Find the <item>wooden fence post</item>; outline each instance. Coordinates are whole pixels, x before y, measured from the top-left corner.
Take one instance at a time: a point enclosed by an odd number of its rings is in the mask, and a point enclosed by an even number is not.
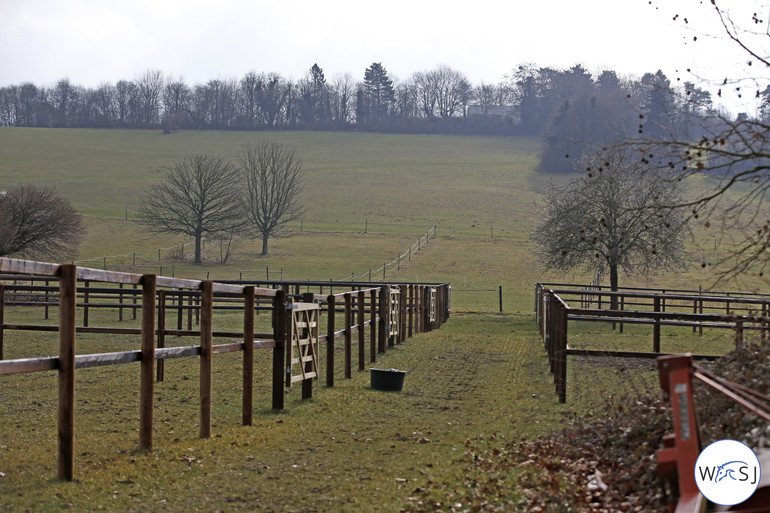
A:
[[[624,312],[625,304],[625,295],[621,295],[620,298],[620,310]],[[624,323],[621,321],[619,324],[619,333],[623,333],[624,331]]]
[[[89,295],[90,297],[89,291],[90,283],[87,279],[84,283],[85,290],[84,291],[83,319],[83,326],[88,328],[89,324]]]
[[[327,365],[326,374],[327,377],[326,382],[327,387],[334,387],[334,359],[335,361],[334,350],[335,314],[335,298],[333,294],[330,294],[327,298],[327,328],[326,351],[326,361]]]
[[[73,264],[60,265],[59,318],[59,355],[58,378],[58,478],[70,481],[74,480],[74,410],[75,406],[74,395],[75,367],[76,308],[77,304],[77,266]]]
[[[124,286],[122,282],[119,285],[119,299],[118,304],[119,302],[118,313],[118,321],[121,322],[123,321],[123,305],[124,299],[123,290]]]
[[[561,379],[560,375],[561,367],[560,363],[561,353],[561,340],[562,336],[561,329],[561,306],[558,301],[552,298],[553,314],[552,350],[552,371],[557,395],[560,395],[561,386]]]
[[[349,292],[344,294],[344,376],[347,380],[352,378],[352,293]]]
[[[156,275],[144,274],[141,281],[142,290],[141,351],[140,390],[140,419],[139,442],[140,448],[148,450],[152,448],[153,428],[154,373],[155,359],[155,312],[156,290]]]
[[[443,325],[448,319],[449,285],[439,285],[438,290],[440,301],[440,309],[437,313],[439,320],[439,327],[443,326]]]
[[[563,304],[558,303],[559,315],[559,342],[558,377],[559,375],[558,389],[559,403],[566,403],[567,375],[567,329],[568,324],[567,309]]]
[[[358,370],[362,372],[365,368],[365,353],[366,349],[365,344],[365,334],[366,330],[364,325],[365,321],[365,293],[363,290],[359,290],[357,294],[357,320],[356,322],[358,326]]]
[[[379,297],[379,315],[380,317],[378,335],[378,353],[385,353],[386,351],[387,340],[389,335],[389,318],[390,306],[389,289],[386,285],[380,288]]]
[[[200,361],[200,425],[199,434],[200,438],[209,438],[211,434],[211,426],[212,416],[211,412],[212,388],[212,346],[213,314],[213,282],[207,280],[201,282],[201,298]]]
[[[407,284],[407,321],[408,325],[407,332],[407,337],[410,338],[413,336],[414,324],[414,296],[415,284]]]
[[[703,300],[701,299],[699,302],[699,313],[702,314],[703,314],[704,304]],[[699,324],[699,335],[703,335],[703,324],[701,321]]]
[[[188,305],[187,326],[187,330],[191,331],[192,330],[193,320],[193,296],[191,293],[188,297]]]
[[[182,290],[178,290],[176,295],[177,305],[177,329],[182,331],[183,327],[183,297],[181,291]]]
[[[554,361],[553,343],[555,335],[555,306],[554,295],[550,293],[546,295],[546,325],[544,341],[549,363],[549,370],[552,374],[555,372]]]
[[[693,314],[697,314],[698,312],[698,300],[696,299],[694,300],[693,301]],[[697,332],[697,328],[696,324],[693,324],[692,329],[692,333],[696,333]]]
[[[424,291],[423,293],[424,286],[420,285],[417,285],[415,291],[415,324],[416,326],[415,331],[418,333],[422,333],[424,330]]]
[[[44,297],[45,307],[44,312],[44,316],[45,320],[49,320],[49,299],[50,293],[48,289],[48,288],[50,284],[50,280],[46,279],[44,282],[46,288]]]
[[[430,320],[430,312],[432,307],[431,296],[431,287],[425,286],[423,292],[424,311],[423,314],[424,331],[428,332],[432,330],[433,326]]]
[[[660,352],[660,339],[661,335],[660,330],[660,319],[656,317],[654,321],[653,332],[653,352],[658,353]],[[660,297],[656,295],[654,298],[654,312],[661,312],[661,301]]]
[[[243,348],[243,368],[242,425],[252,425],[253,421],[253,392],[254,370],[254,332],[255,292],[255,287],[247,285],[244,289],[244,314],[243,331],[244,335]]]
[[[4,313],[5,291],[5,286],[0,282],[0,360],[4,359]]]
[[[286,369],[285,364],[286,359],[285,354],[286,314],[285,296],[283,290],[277,290],[276,295],[273,301],[273,336],[275,343],[273,351],[272,410],[284,410],[284,377]]]
[[[133,303],[132,312],[132,320],[136,320],[137,318],[137,288],[138,288],[136,284],[133,284],[132,305]]]
[[[158,303],[157,307],[158,311],[157,318],[157,348],[165,348],[165,332],[166,324],[165,326],[166,312],[166,290],[157,291]],[[159,359],[156,365],[156,380],[161,383],[164,379],[165,360]]]
[[[370,291],[370,362],[376,362],[377,342],[377,289],[372,288]]]
[[[399,288],[399,293],[400,297],[399,304],[399,325],[398,340],[400,344],[406,340],[407,319],[407,290],[405,285],[401,285]]]

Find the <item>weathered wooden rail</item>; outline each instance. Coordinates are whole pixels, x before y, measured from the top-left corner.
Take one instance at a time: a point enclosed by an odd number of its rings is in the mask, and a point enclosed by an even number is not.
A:
[[[269,287],[246,283],[227,283],[115,272],[64,265],[0,258],[0,271],[17,284],[0,283],[0,356],[4,345],[4,332],[8,330],[57,331],[59,341],[58,355],[0,361],[0,375],[58,370],[58,478],[74,480],[74,392],[75,370],[79,368],[140,362],[140,400],[139,445],[143,450],[152,448],[154,381],[163,379],[164,359],[197,356],[200,360],[199,434],[203,439],[211,436],[212,355],[243,351],[242,421],[245,426],[253,423],[254,349],[272,349],[272,409],[283,409],[285,387],[301,381],[303,398],[312,397],[312,380],[320,377],[319,358],[320,342],[326,342],[326,385],[334,387],[335,363],[335,339],[344,338],[344,376],[352,377],[353,332],[358,332],[358,369],[364,370],[366,362],[366,327],[370,336],[369,359],[374,362],[377,354],[415,334],[440,327],[449,318],[449,284],[381,283],[355,284],[356,290],[327,294],[310,292],[300,293],[300,287],[311,288],[311,283],[279,283]],[[76,333],[93,333],[135,335],[140,337],[140,349],[110,353],[76,355]],[[43,305],[46,319],[52,306],[57,308],[58,325],[5,324],[6,299],[9,287],[16,296],[10,303],[19,309]],[[88,321],[88,308],[115,308],[121,321],[125,307],[140,312],[140,328],[77,325],[78,307],[85,325]],[[214,310],[243,311],[242,331],[214,331]],[[271,329],[270,333],[255,333],[255,317],[260,310],[271,311]],[[165,348],[166,335],[198,337],[197,345]],[[178,315],[177,330],[166,327],[167,300],[175,296]],[[319,335],[318,316],[325,305],[327,332]],[[48,285],[27,284],[27,290],[18,282],[29,277],[49,281]],[[43,294],[44,301],[17,299],[22,294]],[[240,339],[233,343],[213,344],[214,337]],[[323,286],[344,289],[350,284],[323,282]],[[182,329],[183,312],[187,312],[187,329]],[[342,313],[342,321],[337,330],[337,317]],[[193,312],[198,328],[193,330]]]
[[[770,329],[770,296],[720,292],[644,290],[640,289],[622,289],[616,292],[563,284],[535,284],[535,313],[549,361],[560,402],[566,402],[567,370],[567,359],[569,355],[650,358],[661,356],[661,326],[677,326],[689,328],[702,335],[704,329],[729,329],[734,331],[735,345],[743,344],[745,330],[757,330],[762,340],[766,340]],[[624,324],[640,324],[651,325],[653,329],[651,352],[583,350],[571,349],[568,345],[568,321],[612,323],[622,333]],[[715,359],[715,355],[696,355],[695,359]]]

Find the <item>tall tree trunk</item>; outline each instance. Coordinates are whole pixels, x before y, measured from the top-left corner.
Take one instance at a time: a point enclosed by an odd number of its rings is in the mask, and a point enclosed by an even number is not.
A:
[[[261,255],[265,257],[268,253],[268,235],[263,233],[262,238],[262,248]]]
[[[611,291],[616,292],[618,291],[618,265],[614,262],[610,262],[609,266],[610,268],[610,283]],[[610,301],[612,310],[618,310],[618,299],[616,296],[612,296]]]
[[[201,248],[202,235],[198,233],[196,233],[195,238],[195,262],[196,264],[200,264],[202,263],[202,259],[201,254],[202,253]]]

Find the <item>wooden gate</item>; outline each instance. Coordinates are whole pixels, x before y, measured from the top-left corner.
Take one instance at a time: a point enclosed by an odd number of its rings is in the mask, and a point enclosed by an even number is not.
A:
[[[390,336],[392,342],[399,333],[400,320],[401,293],[398,288],[391,288],[389,291],[389,299],[388,328],[389,338]]]
[[[286,386],[290,387],[294,383],[302,381],[303,385],[303,399],[312,397],[312,380],[318,377],[319,372],[318,353],[319,355],[318,325],[320,306],[315,303],[293,303],[289,305],[290,315],[288,335],[291,339],[287,341],[287,367]]]
[[[435,287],[431,287],[430,290],[429,313],[428,321],[431,327],[433,327],[436,321],[437,294],[437,290]]]

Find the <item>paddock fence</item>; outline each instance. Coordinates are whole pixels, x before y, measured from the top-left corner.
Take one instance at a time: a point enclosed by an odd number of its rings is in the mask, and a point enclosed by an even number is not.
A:
[[[152,449],[153,439],[154,382],[164,380],[164,359],[199,357],[199,437],[210,438],[212,423],[212,356],[243,351],[242,424],[253,424],[254,349],[272,349],[271,405],[274,410],[284,410],[285,387],[301,384],[303,400],[312,397],[313,382],[322,376],[319,356],[325,346],[326,386],[335,386],[335,340],[343,339],[343,377],[351,379],[355,345],[359,372],[365,370],[367,359],[373,363],[378,355],[418,333],[438,329],[449,318],[451,287],[445,283],[309,282],[220,282],[172,278],[150,274],[134,274],[0,257],[0,375],[50,371],[58,371],[58,478],[70,481],[74,479],[75,369],[140,362],[139,424],[139,448]],[[9,331],[58,332],[58,355],[4,360],[5,333]],[[139,350],[92,354],[76,354],[77,333],[135,335],[141,341]],[[218,317],[237,317],[238,330],[214,330],[215,311]],[[167,336],[192,337],[198,339],[195,345],[166,347]],[[25,320],[39,315],[41,323],[6,323],[6,314],[20,314]],[[255,330],[256,320],[261,313],[269,319],[260,323],[269,326],[262,333]],[[131,327],[116,326],[104,320],[113,314],[116,320],[135,324]],[[93,326],[89,314],[98,310],[101,326]],[[320,315],[325,313],[326,333],[321,333]],[[235,340],[231,342],[214,344],[214,338]],[[175,312],[176,326],[169,325]]]
[[[119,255],[106,255],[88,259],[73,261],[72,263],[79,265],[101,266],[101,270],[113,270],[148,273],[149,272],[161,275],[165,274],[174,277],[177,264],[193,260],[195,242],[186,242],[167,247],[140,251],[136,251]],[[410,262],[416,256],[428,247],[430,240],[437,238],[437,226],[433,225],[426,232],[419,235],[415,242],[389,262],[385,262],[379,267],[371,267],[366,271],[358,273],[350,272],[350,280],[346,277],[338,281],[375,281],[381,276],[382,281],[386,280],[390,272],[400,271],[402,266]],[[271,270],[267,265],[264,269],[251,269],[232,271],[237,274],[239,280],[248,279],[257,279],[270,280]],[[213,259],[220,263],[225,263],[224,251],[216,240],[203,238],[201,242],[204,253],[212,247],[219,245],[219,258]],[[273,277],[280,276],[280,280],[284,281],[284,269],[272,269]],[[215,281],[223,281],[219,278]]]
[[[613,291],[594,286],[584,286],[567,284],[539,283],[535,286],[535,301],[534,308],[544,346],[549,358],[550,369],[560,402],[566,402],[567,378],[567,360],[569,356],[610,356],[632,358],[656,358],[665,354],[661,349],[661,326],[682,327],[700,335],[707,329],[728,329],[733,331],[736,346],[743,345],[745,331],[756,331],[762,344],[767,341],[770,328],[770,295],[751,295],[738,292],[708,292],[689,290],[674,290],[625,288]],[[626,324],[647,325],[653,327],[650,351],[633,351],[574,349],[569,347],[568,326],[570,322],[596,322],[609,324],[621,334]],[[694,354],[694,359],[716,359],[716,355]]]

